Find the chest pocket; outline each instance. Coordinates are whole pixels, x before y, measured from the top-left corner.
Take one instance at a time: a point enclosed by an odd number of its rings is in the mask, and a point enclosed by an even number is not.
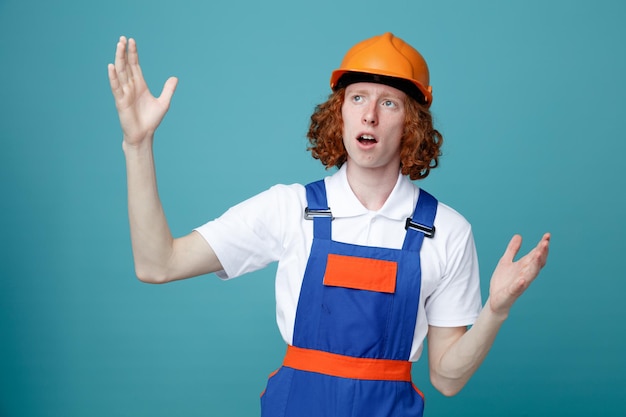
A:
[[[346,288],[393,294],[396,287],[397,263],[393,261],[360,257],[335,254],[328,254],[327,263],[323,282],[325,286]]]

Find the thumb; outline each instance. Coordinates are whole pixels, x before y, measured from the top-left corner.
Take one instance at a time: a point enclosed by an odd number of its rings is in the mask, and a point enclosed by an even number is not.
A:
[[[522,237],[519,235],[514,235],[510,241],[501,259],[508,262],[512,262],[519,251],[521,247],[522,241]]]
[[[159,101],[162,101],[166,103],[168,107],[171,101],[173,95],[176,89],[178,82],[178,78],[174,77],[170,77],[165,83],[159,97]]]

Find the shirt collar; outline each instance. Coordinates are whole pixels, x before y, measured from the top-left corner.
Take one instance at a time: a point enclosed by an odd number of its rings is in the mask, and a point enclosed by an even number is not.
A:
[[[352,217],[369,214],[378,215],[393,219],[398,219],[403,220],[412,215],[417,199],[418,189],[408,178],[399,172],[397,181],[395,186],[387,200],[381,209],[377,211],[371,211],[364,207],[353,192],[348,182],[346,172],[346,163],[336,173],[331,176],[325,178],[325,181],[328,203],[334,217]]]

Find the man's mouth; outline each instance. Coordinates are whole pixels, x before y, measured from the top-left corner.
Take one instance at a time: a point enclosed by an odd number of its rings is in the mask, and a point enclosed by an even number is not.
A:
[[[359,136],[357,139],[360,143],[365,144],[372,144],[377,143],[377,140],[371,135],[364,134],[364,135]]]

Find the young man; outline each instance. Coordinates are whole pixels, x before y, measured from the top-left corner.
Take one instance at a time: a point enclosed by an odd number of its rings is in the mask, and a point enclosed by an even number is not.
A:
[[[135,41],[122,37],[117,45],[115,64],[109,64],[109,77],[124,134],[123,147],[127,164],[130,226],[136,273],[143,282],[162,283],[214,272],[224,278],[232,278],[277,262],[276,290],[278,327],[288,347],[283,366],[271,376],[262,400],[262,416],[422,416],[424,402],[420,392],[411,384],[411,364],[420,357],[424,337],[428,337],[430,374],[433,385],[445,395],[454,395],[463,387],[485,358],[514,301],[523,293],[546,263],[550,236],[546,234],[531,252],[514,262],[522,239],[514,235],[492,276],[488,301],[481,307],[476,254],[470,225],[462,216],[409,181],[425,177],[437,165],[442,137],[433,127],[429,109],[433,97],[426,62],[413,47],[389,33],[360,42],[348,51],[339,69],[331,74],[331,98],[315,109],[308,134],[312,155],[328,167],[340,167],[334,175],[308,185],[278,185],[228,210],[225,214],[181,238],[172,238],[158,195],[152,149],[154,134],[169,107],[178,80],[169,78],[159,98],[152,97],[141,74]]]

